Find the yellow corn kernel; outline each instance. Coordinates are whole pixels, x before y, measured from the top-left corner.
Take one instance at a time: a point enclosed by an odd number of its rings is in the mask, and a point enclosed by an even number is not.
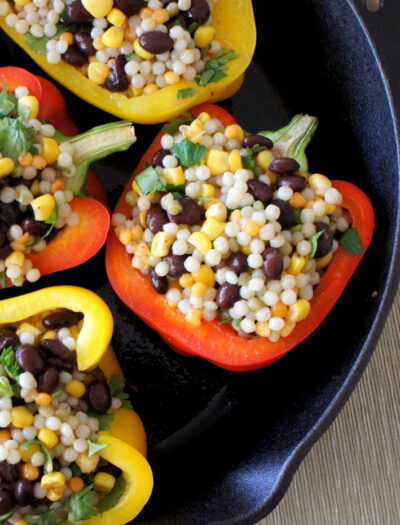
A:
[[[200,190],[200,196],[202,197],[209,198],[213,198],[215,195],[215,188],[213,185],[209,184],[202,184]]]
[[[18,428],[23,428],[29,426],[33,423],[33,414],[24,406],[18,406],[11,409],[11,415],[12,425]]]
[[[305,299],[298,299],[296,302],[289,306],[288,314],[287,317],[287,321],[292,322],[298,322],[304,320],[308,315],[310,311],[311,307],[310,302]]]
[[[288,312],[288,306],[279,301],[276,304],[271,307],[271,310],[272,316],[280,317],[285,318]]]
[[[143,95],[149,95],[153,94],[159,90],[158,86],[153,82],[148,84],[143,88]]]
[[[101,457],[97,454],[94,455],[90,458],[89,459],[87,452],[84,452],[79,455],[76,461],[77,464],[83,473],[89,473],[93,472],[96,468],[100,458]]]
[[[15,163],[12,158],[6,157],[5,157],[0,159],[0,178],[6,177],[8,175],[12,173],[15,167]]]
[[[250,246],[242,246],[241,248],[240,246],[240,250],[243,254],[247,255],[250,255],[251,253],[251,251]]]
[[[259,233],[261,226],[258,222],[250,220],[244,225],[243,230],[246,233],[251,236],[255,236]]]
[[[5,260],[5,264],[7,268],[11,265],[23,266],[25,261],[25,258],[24,253],[17,251],[13,251]]]
[[[289,204],[294,208],[303,208],[306,204],[307,202],[305,198],[302,194],[298,192],[294,192],[290,200],[289,199]]]
[[[133,49],[136,54],[141,58],[144,60],[150,60],[154,58],[154,54],[150,53],[143,48],[140,44],[138,38],[136,38],[133,43]]]
[[[142,210],[139,214],[139,218],[140,224],[142,228],[146,228],[147,226],[146,218],[147,216],[147,210]]]
[[[181,166],[176,166],[178,167],[168,168],[164,168],[162,172],[162,176],[166,179],[167,183],[177,186],[185,184],[185,178],[183,170]]]
[[[44,137],[42,140],[43,151],[42,154],[47,164],[55,164],[57,161],[59,153],[59,148],[58,144],[55,139],[48,137]]]
[[[272,152],[269,150],[264,150],[260,152],[259,152],[256,157],[256,164],[264,170],[267,170],[269,167],[271,163],[274,158]]]
[[[22,518],[20,518],[12,523],[14,524],[12,525],[29,525],[27,521]]]
[[[63,489],[48,489],[46,493],[46,498],[53,502],[55,502],[62,498],[65,488],[61,488]]]
[[[109,67],[105,64],[95,61],[89,64],[88,68],[87,73],[89,80],[98,85],[103,84],[105,80],[108,76],[110,72]]]
[[[55,193],[57,191],[61,191],[64,189],[64,185],[62,181],[60,180],[55,180],[52,184],[50,189],[51,193]]]
[[[106,493],[110,492],[113,488],[116,480],[115,477],[108,473],[104,472],[99,472],[94,476],[93,483],[94,488],[97,492]]]
[[[28,95],[21,97],[18,101],[18,109],[25,107],[28,108],[29,112],[29,117],[34,120],[37,116],[39,112],[39,102],[36,96],[32,95]]]
[[[201,112],[197,117],[197,121],[198,120],[202,123],[204,123],[212,119],[209,113],[205,112]]]
[[[215,274],[211,267],[207,265],[203,264],[204,265],[201,265],[198,271],[193,274],[193,278],[194,278],[196,282],[202,283],[208,288],[213,288],[215,284]]]
[[[124,228],[118,231],[118,238],[121,243],[126,246],[127,245],[132,241],[132,234],[130,229],[128,228]]]
[[[139,10],[139,16],[143,19],[147,18],[151,18],[153,14],[154,11],[151,8],[145,7]]]
[[[331,252],[330,252],[324,256],[317,259],[316,260],[316,269],[319,270],[323,269],[324,268],[330,263],[333,257],[333,253]]]
[[[42,442],[49,448],[54,448],[57,444],[59,440],[58,435],[53,431],[46,428],[42,429],[40,429],[38,433],[38,439]]]
[[[67,393],[71,396],[77,398],[81,398],[86,392],[86,388],[83,382],[80,381],[75,379],[73,379],[67,383],[64,388]]]
[[[290,274],[295,275],[299,274],[303,269],[306,263],[307,259],[307,258],[296,253],[292,255],[289,265],[286,271]]]
[[[33,210],[35,220],[42,221],[46,221],[49,217],[54,209],[56,203],[54,197],[50,194],[45,194],[36,198],[31,202],[31,206]]]
[[[114,26],[118,27],[122,27],[124,24],[126,20],[126,16],[120,9],[116,8],[112,8],[110,12],[109,12],[107,16],[107,20]]]
[[[53,330],[48,330],[50,331],[45,332],[41,338],[42,339],[57,339],[57,333]]]
[[[269,327],[268,322],[257,322],[256,325],[256,331],[255,329],[256,334],[262,337],[269,337],[271,332],[271,331]]]
[[[207,291],[207,286],[201,282],[197,282],[193,284],[192,289],[191,291],[193,296],[198,297],[203,297]]]
[[[232,212],[230,216],[230,221],[235,222],[239,222],[242,217],[241,211],[237,209]]]
[[[65,487],[66,483],[65,477],[63,473],[58,471],[43,475],[40,482],[41,487],[46,489],[60,487]]]
[[[211,205],[207,210],[205,215],[207,219],[212,218],[222,222],[226,220],[227,216],[227,210],[224,204],[220,202],[216,202]]]
[[[201,232],[202,232],[212,241],[216,239],[225,229],[225,223],[218,220],[212,217],[205,220],[201,228]]]
[[[200,232],[193,232],[188,239],[188,242],[201,252],[203,254],[207,253],[211,248],[212,250],[212,243],[210,239],[204,233]]]
[[[196,326],[200,326],[201,324],[202,313],[201,310],[192,308],[186,315],[184,320],[188,321],[191,325]]]
[[[70,32],[64,32],[59,36],[59,40],[61,40],[67,42],[68,45],[73,45],[74,41],[74,37],[72,33]]]
[[[224,133],[226,138],[229,140],[230,139],[236,139],[241,142],[243,141],[244,137],[244,133],[242,127],[237,124],[231,124],[233,125],[228,125],[225,129]]]
[[[291,334],[294,329],[296,325],[296,323],[292,322],[286,322],[284,328],[280,331],[280,335],[283,337],[287,337]]]
[[[192,286],[194,282],[194,278],[191,273],[183,273],[179,279],[179,283],[182,288],[184,288]]]
[[[164,79],[167,85],[172,85],[176,84],[179,80],[180,78],[178,74],[177,74],[173,71],[167,71],[164,75]]]
[[[21,166],[26,167],[31,165],[32,164],[33,156],[31,153],[27,152],[22,156],[20,156],[18,162]]]
[[[17,242],[20,244],[25,244],[30,240],[30,236],[28,232],[25,232],[22,236],[17,239]]]
[[[35,400],[36,405],[41,406],[47,406],[51,404],[52,402],[52,397],[50,394],[43,392],[39,392],[35,397],[34,402]]]
[[[93,45],[97,51],[101,51],[105,49],[106,49],[106,47],[103,43],[101,39],[101,37],[96,37],[93,41]],[[92,59],[94,59],[90,61],[95,61],[94,57],[89,57]]]
[[[102,42],[106,47],[111,48],[118,48],[122,45],[124,37],[124,30],[120,27],[112,26],[104,32],[101,38]]]
[[[132,92],[132,96],[141,96],[143,89],[143,88],[134,87],[132,86],[133,87]]]
[[[15,333],[19,336],[21,333],[26,332],[31,332],[36,338],[42,332],[35,326],[33,324],[27,323],[24,322],[19,325]]]
[[[209,168],[212,175],[220,175],[224,173],[230,169],[229,160],[229,153],[225,151],[213,149],[210,149],[206,157],[206,164]]]
[[[157,25],[163,24],[168,21],[170,17],[168,11],[165,9],[161,8],[159,9],[155,9],[152,15],[153,20],[157,23]]]
[[[35,480],[39,478],[40,473],[39,469],[35,466],[28,462],[29,463],[24,463],[21,468],[21,473],[22,477],[31,481]]]
[[[323,196],[324,194],[332,185],[331,181],[324,175],[317,173],[311,175],[308,180],[308,183],[315,193],[319,196]]]
[[[196,29],[196,30],[194,34],[194,40],[197,48],[206,48],[211,42],[212,41],[215,34],[215,28],[212,26],[201,26]]]
[[[111,10],[113,6],[113,0],[81,0],[84,7],[93,17],[97,18],[101,18],[106,17]]]
[[[229,161],[228,159],[229,165],[229,169],[234,173],[238,170],[243,168],[243,165],[241,155],[239,149],[235,149],[229,152]]]
[[[134,180],[132,183],[132,189],[135,193],[140,195],[141,193],[138,185],[136,181]]]
[[[151,255],[158,257],[165,257],[168,253],[171,246],[175,239],[174,236],[166,232],[157,232],[154,237],[152,241],[151,248]]]
[[[140,257],[147,257],[149,254],[150,250],[148,246],[145,242],[140,242],[136,244],[134,252],[135,254],[136,255]]]
[[[3,429],[1,430],[0,431],[0,443],[4,443],[4,442],[9,440],[10,438],[11,440],[11,434],[9,430],[7,429]]]
[[[23,7],[29,3],[30,3],[30,0],[14,0],[15,4],[18,6]]]
[[[327,202],[325,210],[325,214],[330,215],[335,211],[337,205],[329,204]]]
[[[40,155],[34,155],[33,158],[32,162],[32,166],[38,170],[42,170],[46,167],[47,163],[44,157]]]

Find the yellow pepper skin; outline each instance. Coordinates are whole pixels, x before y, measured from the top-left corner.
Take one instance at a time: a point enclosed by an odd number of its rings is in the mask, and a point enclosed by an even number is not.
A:
[[[83,371],[99,366],[108,378],[115,374],[123,378],[123,373],[110,343],[113,329],[113,319],[109,308],[101,298],[89,290],[72,286],[55,286],[13,298],[0,301],[0,327],[15,323],[21,322],[30,317],[54,309],[66,308],[84,314],[83,323],[77,342],[77,358],[78,368]],[[150,497],[153,485],[153,477],[151,469],[146,459],[146,434],[142,423],[135,411],[125,408],[109,411],[116,414],[108,430],[99,431],[97,443],[108,444],[108,447],[98,452],[99,456],[121,469],[126,483],[125,491],[116,505],[111,509],[92,518],[79,522],[83,525],[124,525],[136,517]]]
[[[179,80],[176,84],[163,88],[150,95],[142,95],[129,98],[119,93],[113,93],[92,82],[87,78],[76,68],[63,62],[56,64],[49,64],[45,56],[32,51],[24,41],[24,36],[20,34],[14,29],[7,26],[4,17],[0,17],[0,27],[20,46],[51,76],[78,96],[98,108],[124,119],[143,124],[153,124],[167,121],[193,106],[206,102],[215,102],[231,97],[240,87],[244,78],[244,73],[251,61],[254,52],[256,41],[256,30],[251,0],[217,0],[212,9],[213,25],[216,31],[214,38],[221,42],[223,48],[233,50],[239,57],[227,63],[227,76],[218,82],[201,87],[194,81]],[[190,88],[194,90],[194,94],[187,98],[177,98],[177,91]]]

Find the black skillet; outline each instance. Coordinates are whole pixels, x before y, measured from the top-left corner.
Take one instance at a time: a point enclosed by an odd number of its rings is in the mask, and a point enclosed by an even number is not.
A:
[[[262,371],[238,374],[223,371],[203,361],[179,357],[117,299],[106,280],[103,252],[82,267],[40,279],[40,285],[8,290],[1,297],[21,294],[36,288],[57,284],[75,284],[91,288],[104,296],[114,313],[116,324],[114,343],[128,379],[133,402],[145,422],[150,445],[149,458],[155,472],[155,489],[149,504],[135,522],[142,525],[213,525],[253,524],[268,514],[282,497],[300,461],[338,413],[363,371],[381,332],[397,287],[399,276],[399,208],[398,204],[399,172],[398,129],[396,117],[400,108],[400,3],[396,0],[386,0],[383,10],[373,14],[368,13],[360,0],[254,0],[258,24],[258,43],[256,55],[242,90],[232,100],[222,103],[248,131],[279,128],[295,113],[306,112],[319,116],[320,126],[309,152],[311,168],[335,178],[353,181],[372,198],[377,220],[374,240],[362,263],[338,303],[319,329],[281,361]],[[130,172],[157,131],[157,126],[136,126],[139,142],[128,153],[116,155],[96,166],[108,189],[111,202],[115,202]],[[107,115],[86,104],[61,88],[66,98],[71,116],[82,129],[112,119]],[[1,65],[19,65],[37,73],[42,73],[25,54],[4,37],[1,43]]]

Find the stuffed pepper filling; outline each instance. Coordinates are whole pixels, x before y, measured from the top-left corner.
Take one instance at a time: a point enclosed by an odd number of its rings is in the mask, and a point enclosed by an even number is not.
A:
[[[265,337],[274,342],[289,335],[300,321],[308,316],[314,291],[340,244],[352,244],[355,254],[359,248],[357,231],[351,227],[351,215],[341,207],[342,196],[325,175],[305,172],[294,158],[280,156],[278,148],[267,136],[246,134],[238,124],[225,125],[218,119],[204,112],[195,117],[189,114],[164,128],[169,131],[162,136],[159,150],[153,156],[152,163],[136,176],[131,190],[126,195],[126,201],[132,209],[130,217],[120,213],[113,214],[112,221],[117,237],[132,258],[132,267],[148,275],[152,286],[159,294],[163,294],[171,307],[176,307],[189,323],[198,326],[204,321],[216,321],[220,324],[230,324],[239,335]]]
[[[73,0],[67,2],[63,0],[15,0],[15,2],[0,2],[0,15],[4,16],[8,26],[25,35],[25,41],[35,51],[46,54],[48,63],[57,64],[62,61],[77,67],[94,83],[114,92],[123,92],[128,96],[150,95],[167,86],[176,84],[179,80],[196,81],[200,87],[225,77],[225,63],[237,57],[233,51],[222,49],[221,44],[214,39],[215,29],[212,24],[211,10],[215,0],[100,0]],[[190,97],[193,90],[182,90],[178,98]]]
[[[109,445],[97,443],[99,431],[107,428],[114,416],[110,411],[127,404],[123,380],[113,375],[108,381],[100,368],[87,372],[78,370],[76,362],[77,338],[83,323],[82,314],[61,308],[34,316],[19,323],[0,327],[0,522],[12,524],[43,523],[51,525],[66,522],[74,523],[90,518],[115,506],[124,490],[125,484],[119,468],[99,457],[99,452]]]

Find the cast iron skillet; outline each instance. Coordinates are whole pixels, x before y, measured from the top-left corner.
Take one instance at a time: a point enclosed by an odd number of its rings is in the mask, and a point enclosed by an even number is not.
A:
[[[399,251],[398,245],[399,215],[398,198],[399,174],[398,128],[395,116],[399,108],[399,96],[392,101],[384,70],[392,82],[399,81],[400,51],[398,28],[394,21],[400,17],[400,4],[394,0],[388,0],[380,12],[369,15],[357,0],[282,0],[268,3],[268,17],[262,16],[263,0],[255,0],[254,5],[258,21],[258,48],[244,87],[232,100],[223,104],[247,130],[254,132],[281,127],[297,112],[308,112],[320,117],[320,126],[310,150],[311,169],[356,183],[372,198],[377,220],[374,240],[363,261],[335,308],[317,331],[282,360],[264,370],[242,374],[223,371],[201,360],[180,357],[121,303],[107,283],[104,267],[104,251],[83,267],[40,279],[40,285],[2,291],[2,297],[20,294],[39,287],[57,284],[75,284],[91,288],[101,294],[112,308],[116,323],[114,343],[128,379],[133,402],[145,422],[150,445],[149,458],[155,473],[155,489],[149,505],[134,523],[145,525],[165,525],[252,524],[269,513],[282,497],[301,459],[332,421],[356,384],[372,352],[383,326],[398,283]],[[113,205],[130,172],[157,131],[157,126],[137,126],[138,142],[130,152],[115,156],[95,166],[106,184]],[[63,90],[72,117],[83,129],[112,119]],[[4,65],[14,64],[42,73],[25,55],[4,37],[0,57]]]

